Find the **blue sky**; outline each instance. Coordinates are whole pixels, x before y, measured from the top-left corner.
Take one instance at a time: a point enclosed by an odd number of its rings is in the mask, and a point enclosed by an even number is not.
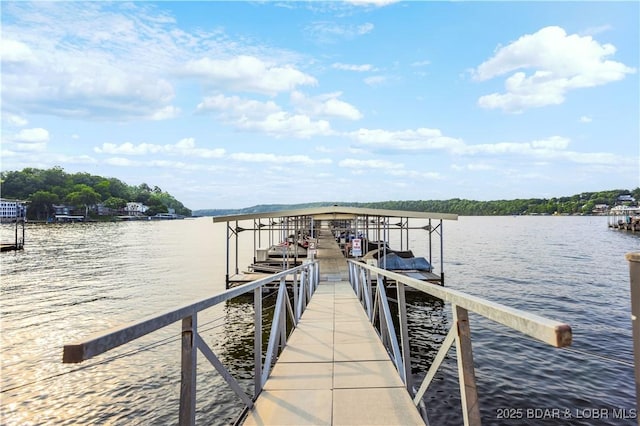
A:
[[[120,179],[129,184],[147,183],[169,192],[191,209],[244,207],[259,204],[323,201],[368,201],[467,198],[480,200],[553,197],[597,190],[640,187],[639,2],[397,2],[380,0],[344,2],[1,2],[2,13],[2,171],[60,166],[69,172],[82,171]]]

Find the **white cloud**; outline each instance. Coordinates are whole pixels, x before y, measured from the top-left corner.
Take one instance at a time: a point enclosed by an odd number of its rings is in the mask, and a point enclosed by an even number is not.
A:
[[[112,157],[102,161],[103,164],[119,167],[133,167],[137,168],[148,167],[188,171],[216,171],[221,168],[219,166],[198,164],[189,163],[180,161],[160,160],[156,159],[146,160],[133,160],[128,158],[118,157]]]
[[[40,143],[49,141],[49,133],[46,129],[40,128],[33,128],[29,129],[23,129],[18,133],[14,135],[13,139],[15,142],[30,143]]]
[[[268,153],[234,153],[229,155],[229,158],[237,161],[261,163],[272,163],[282,165],[288,167],[298,165],[305,165],[328,164],[332,162],[330,159],[314,159],[305,155],[279,155]]]
[[[416,67],[424,67],[430,65],[431,62],[427,60],[422,60],[424,61],[417,61],[412,63],[411,66]]]
[[[201,112],[208,111],[216,111],[220,112],[221,116],[230,120],[238,119],[242,118],[247,119],[251,119],[262,118],[267,115],[281,111],[281,109],[275,102],[271,101],[264,102],[241,98],[237,96],[225,96],[221,94],[213,96],[207,97],[197,106],[197,110]]]
[[[20,152],[45,152],[48,143],[50,139],[49,132],[43,128],[33,128],[29,129],[24,129],[6,138],[3,142],[10,145],[10,150]]]
[[[111,166],[124,167],[134,167],[139,166],[142,164],[140,162],[120,157],[112,157],[114,158],[109,158],[104,160],[103,163]]]
[[[386,174],[394,176],[402,177],[406,177],[416,179],[418,178],[434,180],[439,180],[443,179],[442,174],[435,172],[423,172],[416,170],[394,169],[386,171]]]
[[[339,166],[341,167],[353,169],[392,169],[403,168],[405,164],[399,163],[395,163],[390,161],[384,160],[370,160],[350,159],[346,159],[339,162]]]
[[[135,145],[129,142],[123,143],[119,145],[111,143],[105,143],[100,147],[95,147],[94,152],[101,154],[108,154],[142,156],[142,155],[161,154],[176,155],[188,157],[194,157],[207,159],[216,158],[220,158],[224,156],[225,150],[221,148],[211,149],[201,148],[197,148],[193,138],[185,138],[173,145],[170,144],[162,145],[143,143]]]
[[[348,3],[358,6],[372,6],[381,7],[389,5],[397,2],[401,0],[347,0],[347,4]]]
[[[152,113],[148,118],[154,121],[158,121],[175,118],[181,113],[180,108],[170,105],[168,105],[163,108],[161,108]]]
[[[174,83],[177,79],[195,77],[206,84],[233,90],[254,91],[271,94],[292,90],[301,85],[316,85],[316,79],[291,65],[301,55],[258,45],[229,40],[222,30],[198,30],[188,33],[178,27],[175,19],[155,6],[143,3],[71,2],[14,3],[3,11],[8,23],[3,20],[2,73],[3,110],[78,118],[120,121],[139,119],[164,120],[176,117],[181,112],[174,103]]]
[[[541,160],[560,160],[573,163],[601,165],[611,165],[616,163],[627,166],[637,160],[606,153],[582,153],[569,150],[571,140],[565,137],[557,136],[552,136],[527,142],[503,142],[480,144],[467,144],[463,140],[446,136],[438,129],[419,128],[415,130],[391,131],[379,129],[363,129],[345,134],[356,141],[356,146],[365,147],[370,149],[395,152],[409,151],[427,151],[436,150],[459,156],[488,156],[496,158],[518,156],[528,160],[532,159]],[[367,154],[367,152],[356,147],[355,154]]]
[[[18,127],[22,127],[28,124],[28,120],[21,116],[7,112],[2,114],[2,121],[3,121],[9,125],[12,126]]]
[[[298,114],[292,114],[284,112],[270,114],[261,120],[247,121],[249,120],[240,121],[236,123],[238,127],[252,131],[264,132],[275,137],[282,137],[287,136],[306,139],[318,135],[329,135],[333,134],[329,122],[324,120],[313,121],[309,116]]]
[[[376,76],[374,76],[368,77],[363,80],[365,84],[369,85],[370,86],[378,86],[385,83],[388,79],[388,77],[380,75]]]
[[[406,170],[405,165],[401,163],[378,159],[366,159],[368,160],[350,158],[341,161],[337,164],[341,167],[349,169],[355,174],[364,174],[370,171],[381,172],[389,176],[413,178],[440,179],[441,177],[438,173],[432,172],[424,172],[416,170]]]
[[[8,39],[3,38],[2,44],[0,44],[0,56],[6,65],[10,65],[16,63],[23,63],[36,62],[36,58],[30,47],[26,44],[16,40]]]
[[[335,151],[331,148],[324,146],[320,145],[315,147],[315,151],[323,153],[331,153]]]
[[[164,19],[160,13],[143,4],[115,5],[97,2],[83,4],[74,2],[37,3],[17,2],[3,11],[9,23],[3,22],[2,65],[3,70],[2,87],[4,110],[12,109],[30,113],[120,121],[134,119],[162,119],[174,96],[173,86],[162,73],[162,69],[170,69],[184,57],[180,43],[170,32],[175,25]]]
[[[357,27],[357,33],[360,35],[366,34],[374,30],[374,25],[371,23],[366,23]]]
[[[486,171],[493,170],[496,168],[495,167],[487,164],[481,163],[468,163],[470,164],[462,165],[452,164],[451,167],[453,170],[460,171],[468,170],[469,171]]]
[[[334,63],[333,65],[332,63],[332,68],[341,70],[358,72],[375,71],[374,67],[370,64],[360,64],[358,65],[354,64]]]
[[[520,112],[528,108],[559,104],[563,103],[567,92],[571,90],[602,85],[623,79],[627,74],[635,73],[635,69],[609,59],[616,51],[615,45],[601,44],[590,36],[568,35],[563,28],[553,26],[544,28],[533,34],[527,34],[506,46],[498,48],[492,57],[477,67],[473,72],[474,79],[484,81],[516,71],[505,80],[505,93],[494,93],[480,97],[478,103],[481,107],[490,109],[499,108],[509,112]],[[530,74],[516,70],[531,70]]]
[[[366,23],[358,25],[342,25],[326,21],[319,21],[308,25],[305,29],[305,33],[316,42],[325,43],[335,43],[345,39],[352,39],[369,33],[374,30],[374,24],[370,23]]]
[[[588,35],[592,36],[605,32],[612,30],[613,28],[611,25],[607,24],[603,25],[594,27],[590,27],[586,29],[579,34],[583,35]]]
[[[463,142],[459,139],[444,136],[441,131],[437,129],[421,128],[414,130],[390,131],[379,129],[362,129],[350,133],[347,135],[356,140],[359,144],[381,149],[412,150],[455,150],[465,146]]]
[[[273,63],[266,62],[256,57],[244,55],[241,55],[227,59],[217,59],[203,58],[187,62],[183,70],[185,75],[195,76],[203,79],[209,86],[231,90],[262,93],[272,95],[282,92],[292,91],[297,87],[303,85],[317,86],[317,80],[313,77],[298,70],[291,65],[279,66]]]
[[[546,139],[536,140],[529,142],[520,143],[508,142],[504,142],[489,144],[466,145],[458,148],[454,152],[460,154],[468,155],[479,154],[517,154],[537,156],[553,156],[558,152],[566,150],[571,141],[567,138],[557,136],[553,136]]]
[[[592,122],[592,118],[588,116],[581,116],[579,120],[582,123],[588,123]]]
[[[312,116],[345,118],[351,120],[358,120],[363,117],[362,113],[354,106],[338,99],[342,94],[342,92],[338,92],[321,95],[314,97],[308,97],[304,94],[296,91],[291,94],[291,102],[299,111]]]
[[[324,120],[314,120],[306,114],[293,114],[283,111],[278,105],[271,101],[265,102],[244,99],[236,96],[229,97],[221,95],[206,98],[198,106],[198,111],[218,111],[218,117],[237,128],[250,131],[263,132],[275,137],[282,137],[286,136],[298,138],[307,138],[317,135],[329,135],[334,133],[328,121]]]

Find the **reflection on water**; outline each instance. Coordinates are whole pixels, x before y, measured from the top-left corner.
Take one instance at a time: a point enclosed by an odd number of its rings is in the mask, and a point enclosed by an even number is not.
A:
[[[62,345],[118,325],[223,291],[225,268],[225,225],[213,225],[208,218],[182,221],[45,225],[28,224],[25,251],[1,255],[1,423],[9,425],[48,424],[176,424],[178,416],[180,371],[180,324],[176,324],[81,364],[61,364]],[[628,266],[623,255],[640,247],[639,237],[606,229],[606,218],[566,217],[465,217],[456,222],[445,222],[445,269],[448,286],[572,324],[574,335],[573,351],[553,349],[472,314],[470,319],[483,424],[594,424],[593,419],[518,420],[497,419],[499,408],[546,408],[628,410],[635,406],[629,309]],[[248,296],[217,306],[198,315],[201,335],[250,395],[253,391],[253,300]],[[451,324],[450,307],[438,300],[408,293],[408,315],[414,380],[418,383],[425,374]],[[242,404],[203,356],[198,357],[197,423],[201,424],[228,424],[236,418]],[[432,425],[461,424],[455,352],[452,348],[425,397]],[[428,253],[423,231],[412,231],[411,246],[418,256]],[[608,417],[596,424],[635,424],[634,420]],[[239,268],[249,265],[252,253],[240,250]],[[251,233],[241,233],[241,247],[253,247]],[[271,314],[265,308],[263,321],[264,345]],[[262,305],[267,308],[275,301],[266,297]]]

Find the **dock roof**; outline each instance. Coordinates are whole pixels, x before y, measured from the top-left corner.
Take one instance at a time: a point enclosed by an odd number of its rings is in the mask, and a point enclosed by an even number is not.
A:
[[[272,218],[310,216],[317,220],[334,220],[351,219],[364,216],[375,217],[419,218],[430,219],[453,220],[458,220],[458,214],[425,212],[393,210],[339,206],[329,206],[327,207],[318,207],[302,209],[286,210],[277,211],[234,215],[214,216],[213,223],[256,219],[265,218]]]

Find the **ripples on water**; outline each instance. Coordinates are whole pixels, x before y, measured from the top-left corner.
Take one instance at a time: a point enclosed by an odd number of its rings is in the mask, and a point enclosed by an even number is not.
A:
[[[213,225],[208,218],[180,221],[49,225],[28,225],[25,251],[2,254],[1,424],[176,424],[178,411],[180,372],[179,323],[81,364],[61,364],[62,346],[94,333],[222,291],[224,287],[225,260],[224,225]],[[445,222],[445,269],[447,286],[572,324],[574,335],[573,351],[554,349],[472,314],[471,329],[483,424],[635,424],[634,420],[609,419],[559,420],[497,420],[498,408],[609,409],[630,409],[635,407],[631,341],[628,266],[623,254],[640,249],[640,236],[607,229],[604,217],[462,217],[458,222]],[[252,334],[253,312],[250,300],[238,300],[210,309],[198,317],[201,334],[248,392],[252,392]],[[414,379],[423,378],[451,324],[450,306],[423,296],[410,296],[409,318]],[[198,366],[197,420],[199,424],[228,424],[234,420],[241,407],[239,400],[201,355]],[[453,348],[425,397],[432,425],[458,425],[461,421],[455,352]],[[252,241],[250,233],[242,233],[240,270],[250,263]],[[427,253],[423,231],[412,231],[411,247],[419,256]],[[600,358],[586,352],[621,360],[623,364]],[[13,230],[2,225],[3,237]]]

